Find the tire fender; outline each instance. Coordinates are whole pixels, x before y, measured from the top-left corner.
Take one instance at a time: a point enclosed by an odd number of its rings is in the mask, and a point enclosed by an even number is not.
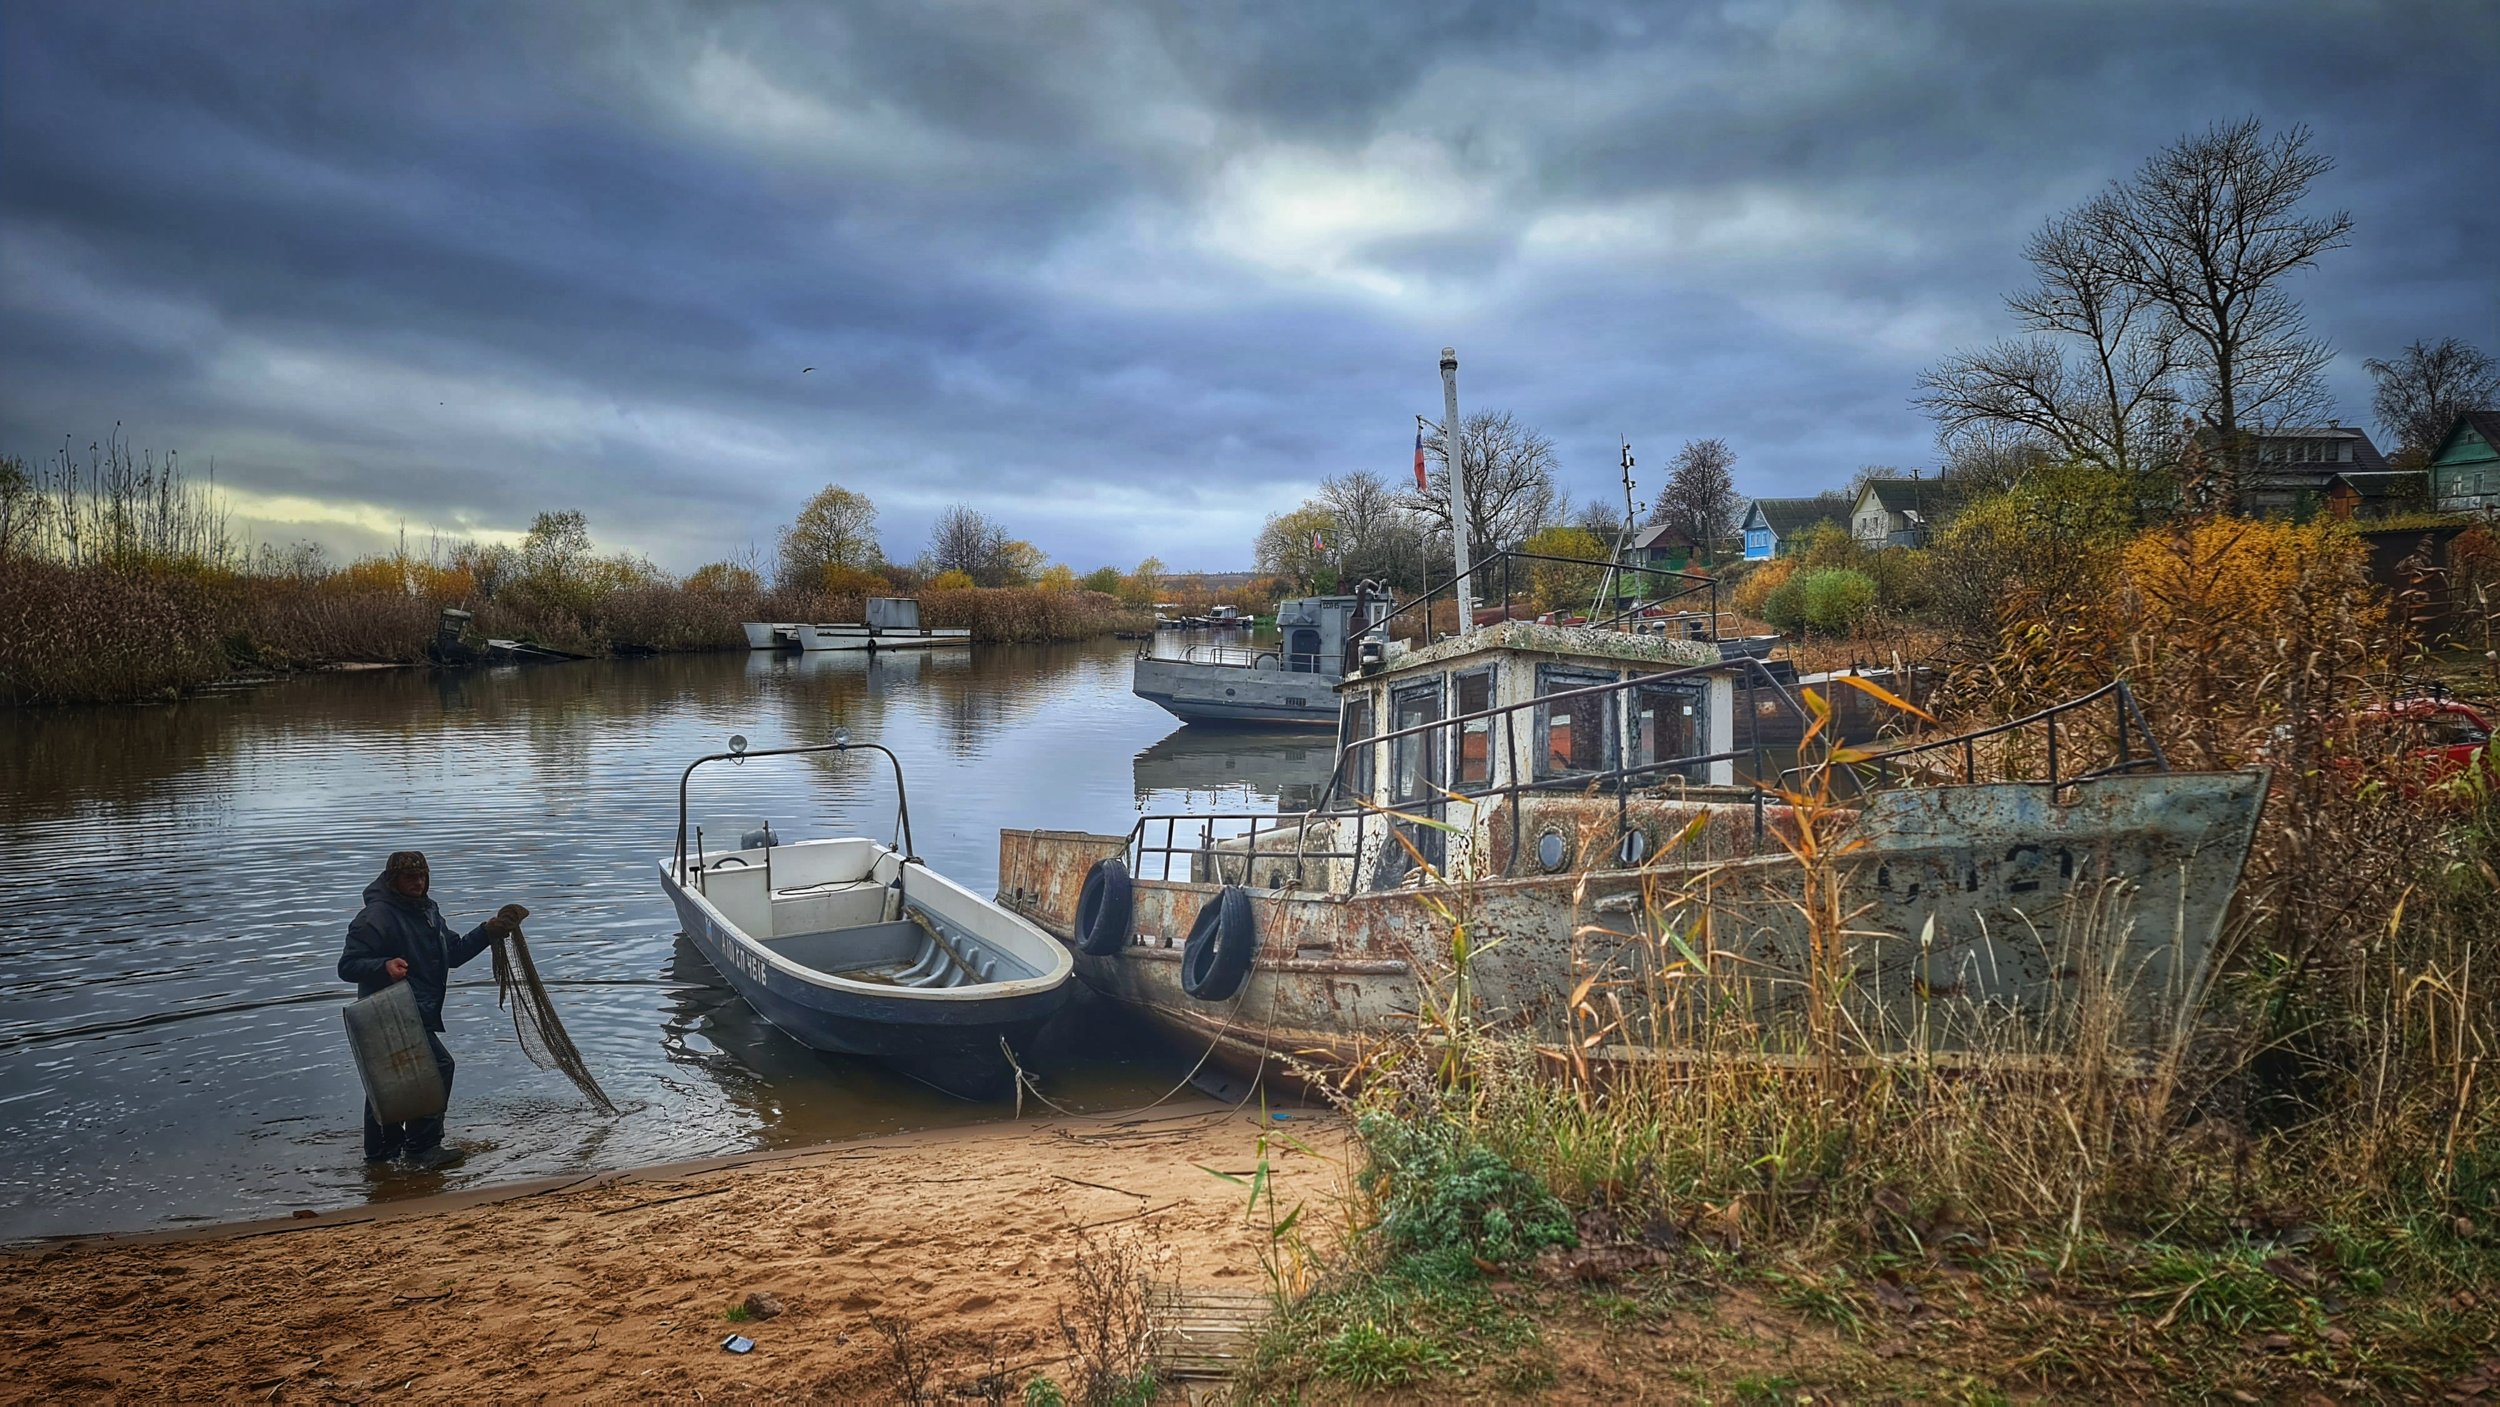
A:
[[[1181,958],[1181,985],[1188,996],[1201,1001],[1220,1002],[1230,998],[1239,990],[1249,973],[1258,943],[1254,913],[1248,895],[1239,885],[1227,885],[1201,908],[1192,928]]]
[[[1093,956],[1114,956],[1130,944],[1133,918],[1133,895],[1131,878],[1122,859],[1108,856],[1089,867],[1081,888],[1075,916],[1075,935],[1080,952]]]

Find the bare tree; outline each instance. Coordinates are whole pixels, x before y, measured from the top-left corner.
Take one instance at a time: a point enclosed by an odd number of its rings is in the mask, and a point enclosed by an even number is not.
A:
[[[2446,336],[2435,343],[2413,342],[2393,362],[2367,358],[2363,364],[2377,383],[2372,406],[2382,428],[2397,448],[2393,462],[2410,469],[2426,464],[2462,412],[2491,407],[2500,397],[2500,362],[2459,339]]]
[[[1735,454],[1722,438],[1689,440],[1678,450],[1649,518],[1652,523],[1668,523],[1683,531],[1703,552],[1706,560],[1717,542],[1733,531],[1739,505],[1731,477]]]
[[[868,496],[838,485],[829,485],[810,498],[795,519],[780,535],[780,581],[785,588],[812,589],[823,587],[828,569],[873,570],[883,563],[876,535],[877,510]]]
[[[46,503],[39,484],[22,459],[0,456],[0,561],[5,561],[14,553],[31,547]]]
[[[2035,286],[2006,299],[2019,325],[2033,335],[1959,353],[1921,376],[1918,402],[1934,416],[1947,439],[1984,425],[2010,429],[2051,445],[2059,458],[2103,467],[2135,479],[2165,467],[2173,452],[2181,332],[2164,308],[2122,276],[2120,253],[2101,238],[2090,208],[2059,216],[2031,237],[2024,253],[2039,277]]]
[[[1550,441],[1506,412],[1480,412],[1466,418],[1460,437],[1472,560],[1482,561],[1504,545],[1519,543],[1553,520],[1560,500],[1556,480],[1556,462]],[[1438,443],[1438,433],[1426,433],[1427,451],[1441,466],[1430,471],[1426,490],[1404,500],[1445,541],[1450,533],[1446,455]]]
[[[1603,496],[1590,498],[1572,517],[1570,525],[1584,530],[1604,545],[1611,557],[1622,538],[1626,526],[1625,509]]]
[[[2196,385],[2197,408],[2214,442],[2213,498],[2221,511],[2235,512],[2258,430],[2314,416],[2324,407],[2320,376],[2331,349],[2307,335],[2302,311],[2280,286],[2285,276],[2346,243],[2352,220],[2343,210],[2312,219],[2297,212],[2312,183],[2334,166],[2331,159],[2309,149],[2310,130],[2298,125],[2269,140],[2253,116],[2181,138],[2083,210],[2082,217],[2117,279],[2135,294],[2158,306],[2178,332],[2182,364]]]
[[[1326,510],[1338,524],[1335,556],[1347,579],[1382,578],[1404,588],[1421,589],[1427,572],[1426,529],[1407,500],[1379,476],[1368,471],[1356,471],[1322,481],[1319,494],[1310,505]]]
[[[1965,496],[2013,489],[2059,458],[2054,448],[2022,427],[2000,422],[1978,422],[1938,437],[1944,458],[1939,473],[1955,482],[1958,492]]]
[[[1019,546],[1003,527],[966,505],[958,504],[942,510],[933,526],[929,546],[920,566],[930,577],[949,571],[962,571],[980,586],[1003,585],[1019,566],[1014,549]]]

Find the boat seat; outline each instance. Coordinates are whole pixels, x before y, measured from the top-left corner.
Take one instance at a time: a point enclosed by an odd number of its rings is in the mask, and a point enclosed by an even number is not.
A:
[[[799,897],[811,897],[852,891],[865,888],[886,888],[886,882],[870,878],[846,881],[834,880],[779,888],[772,891],[772,897],[777,900]]]
[[[872,880],[837,882],[774,891],[770,900],[771,932],[776,947],[803,938],[875,924],[884,917],[887,885]]]
[[[968,973],[928,936],[930,931],[911,919],[857,925],[795,935],[771,943],[773,953],[827,974],[915,987],[952,987],[974,982],[1017,980],[1037,975],[1031,968],[974,940],[958,937],[950,940],[972,971]]]
[[[920,957],[929,944],[926,932],[914,922],[903,920],[865,924],[795,935],[772,942],[773,953],[826,974],[845,974],[867,968],[904,966]]]

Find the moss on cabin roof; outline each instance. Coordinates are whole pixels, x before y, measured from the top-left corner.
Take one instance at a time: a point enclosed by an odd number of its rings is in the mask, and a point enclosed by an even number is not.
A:
[[[1479,627],[1472,635],[1446,638],[1428,647],[1414,649],[1386,663],[1381,676],[1445,666],[1463,657],[1503,650],[1597,659],[1654,666],[1662,670],[1721,662],[1717,643],[1674,638],[1663,634],[1641,635],[1576,626],[1543,625],[1525,621],[1512,621]]]

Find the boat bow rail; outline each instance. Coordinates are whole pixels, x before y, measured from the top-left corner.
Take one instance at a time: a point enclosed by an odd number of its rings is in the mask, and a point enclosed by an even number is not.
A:
[[[732,736],[730,750],[698,757],[681,773],[678,818],[672,865],[677,883],[684,884],[690,873],[687,863],[689,834],[688,805],[690,782],[695,771],[706,764],[725,761],[738,766],[751,759],[870,750],[884,755],[893,769],[897,791],[897,811],[893,845],[905,864],[922,864],[911,837],[907,792],[899,759],[881,744],[851,742],[846,734],[839,732],[830,743],[768,749],[749,749],[743,736]],[[699,830],[694,833],[698,851],[695,872],[702,870]]]

